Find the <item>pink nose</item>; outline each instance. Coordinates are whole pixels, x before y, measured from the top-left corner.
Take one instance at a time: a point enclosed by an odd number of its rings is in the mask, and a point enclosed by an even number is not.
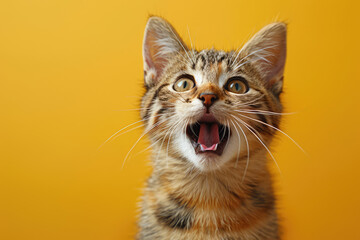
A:
[[[204,106],[206,106],[208,108],[218,99],[217,95],[214,95],[216,94],[209,92],[211,93],[208,93],[204,92],[206,93],[202,93],[199,95],[199,99],[203,102]]]

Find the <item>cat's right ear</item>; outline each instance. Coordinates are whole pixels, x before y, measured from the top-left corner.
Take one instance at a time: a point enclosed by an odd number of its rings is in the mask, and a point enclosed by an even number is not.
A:
[[[165,20],[159,17],[150,17],[147,23],[145,30],[143,42],[143,50],[144,72],[144,79],[146,87],[150,88],[156,84],[172,56],[177,53],[181,51],[187,51],[188,49],[177,33],[171,25]]]

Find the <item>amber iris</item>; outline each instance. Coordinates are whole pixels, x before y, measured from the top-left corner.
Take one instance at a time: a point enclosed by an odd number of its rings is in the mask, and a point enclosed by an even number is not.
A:
[[[184,78],[180,78],[182,79],[177,80],[174,85],[173,87],[175,91],[179,92],[183,92],[191,90],[195,85],[194,81],[190,79]]]
[[[226,84],[226,89],[231,92],[234,93],[239,94],[243,94],[247,92],[249,90],[248,85],[247,85],[245,80],[242,79],[244,78],[234,78],[229,80],[227,86]]]

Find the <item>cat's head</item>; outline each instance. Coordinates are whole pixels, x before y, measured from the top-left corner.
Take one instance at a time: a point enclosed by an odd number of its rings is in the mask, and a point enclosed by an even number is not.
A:
[[[263,28],[238,51],[205,50],[199,51],[189,48],[170,24],[162,18],[152,16],[148,21],[143,42],[144,76],[146,92],[142,99],[141,116],[146,125],[146,131],[153,145],[155,161],[177,161],[193,166],[203,171],[209,171],[221,168],[226,163],[236,163],[245,159],[259,149],[264,149],[269,143],[279,123],[280,118],[281,106],[279,98],[282,91],[283,75],[286,53],[286,25],[282,23],[273,23]]]

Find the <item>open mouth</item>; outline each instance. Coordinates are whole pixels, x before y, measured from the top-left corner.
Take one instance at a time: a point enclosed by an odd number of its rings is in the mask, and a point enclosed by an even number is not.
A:
[[[210,114],[205,114],[198,122],[194,124],[188,125],[187,130],[187,134],[195,150],[196,154],[207,153],[213,153],[219,155],[221,155],[225,147],[230,135],[230,131],[229,128],[221,124]]]

